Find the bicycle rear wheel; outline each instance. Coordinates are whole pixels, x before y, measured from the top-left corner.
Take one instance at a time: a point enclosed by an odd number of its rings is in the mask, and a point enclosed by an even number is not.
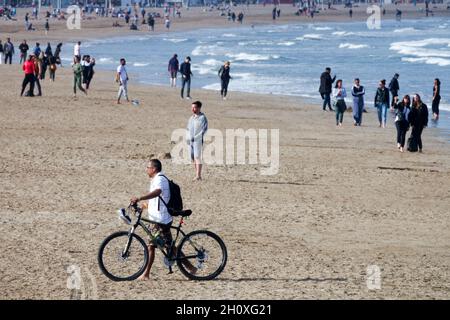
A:
[[[100,246],[98,254],[98,260],[99,266],[104,275],[114,281],[131,281],[136,279],[144,272],[148,262],[148,249],[144,240],[136,234],[130,234],[126,231],[121,231],[112,234],[105,239]]]
[[[225,244],[219,236],[212,232],[205,230],[199,230],[187,234],[182,240],[177,250],[177,264],[182,273],[191,280],[211,280],[218,276],[224,269],[227,261],[227,250]]]

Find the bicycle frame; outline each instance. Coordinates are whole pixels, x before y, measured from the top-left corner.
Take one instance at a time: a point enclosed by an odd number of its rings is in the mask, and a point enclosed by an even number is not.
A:
[[[197,255],[191,256],[184,256],[183,258],[171,257],[175,249],[175,245],[177,241],[180,234],[181,233],[183,237],[187,236],[185,232],[181,230],[182,225],[184,222],[184,217],[181,217],[178,226],[170,226],[170,229],[174,229],[177,230],[175,238],[170,245],[169,250],[166,252],[163,247],[158,247],[160,250],[168,260],[169,262],[169,273],[173,273],[172,266],[170,262],[194,258],[197,258]],[[143,209],[136,206],[131,206],[137,214],[137,219],[135,223],[131,228],[129,232],[129,239],[123,254],[127,253],[129,248],[131,244],[131,234],[133,234],[138,226],[142,226],[141,227],[150,238],[151,240],[154,236],[147,226],[143,223],[157,224],[157,222],[147,219],[142,217]],[[189,240],[189,241],[197,251],[197,246],[193,242]]]

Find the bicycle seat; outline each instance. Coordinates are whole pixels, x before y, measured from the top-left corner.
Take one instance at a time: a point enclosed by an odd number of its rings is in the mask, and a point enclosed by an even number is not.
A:
[[[186,217],[191,215],[192,214],[192,210],[182,210],[180,211],[174,211],[170,214],[173,216],[179,216]]]

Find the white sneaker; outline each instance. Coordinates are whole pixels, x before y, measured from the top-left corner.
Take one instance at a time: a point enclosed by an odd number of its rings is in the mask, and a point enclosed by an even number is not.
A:
[[[227,100],[227,98],[225,97],[223,97],[223,100]]]

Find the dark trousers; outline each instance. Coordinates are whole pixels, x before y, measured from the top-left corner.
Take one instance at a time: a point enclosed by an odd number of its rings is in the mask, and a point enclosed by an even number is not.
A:
[[[420,151],[422,148],[422,144],[421,135],[423,130],[423,126],[413,126],[412,129],[411,135],[417,142],[417,144]]]
[[[12,64],[12,53],[7,53],[6,55],[5,53],[4,62],[6,65],[9,58],[9,64]]]
[[[229,83],[229,79],[221,79],[221,96],[226,97]]]
[[[27,52],[23,52],[25,53],[21,53],[20,60],[20,62],[18,63],[23,64],[26,60],[27,56]]]
[[[432,112],[438,115],[439,115],[439,111],[440,97],[437,98],[432,101]]]
[[[326,106],[328,105],[329,109],[332,110],[331,104],[331,100],[330,93],[323,93],[325,94],[320,94],[322,95],[323,103],[323,110],[326,110]]]
[[[398,97],[398,92],[396,91],[391,91],[392,96],[391,105],[392,106],[394,106],[395,102],[395,97]]]
[[[21,96],[22,96],[24,92],[27,85],[30,84],[29,95],[29,96],[33,96],[34,95],[33,92],[34,88],[35,78],[34,74],[26,74],[22,84]]]
[[[39,77],[35,76],[35,85],[37,86],[38,90],[38,95],[41,96],[42,94],[40,82]]]
[[[181,98],[185,97],[184,96],[184,90],[186,83],[187,85],[187,97],[190,97],[190,90],[191,80],[190,78],[186,78],[182,77],[182,81],[181,94]]]
[[[404,147],[405,143],[406,134],[408,129],[408,123],[405,121],[396,121],[395,123],[397,131],[397,143],[399,143],[401,147]]]
[[[336,115],[336,125],[341,124],[342,124],[343,120],[343,116],[345,111],[346,111],[346,105],[344,100],[338,100],[336,103],[335,109]]]

